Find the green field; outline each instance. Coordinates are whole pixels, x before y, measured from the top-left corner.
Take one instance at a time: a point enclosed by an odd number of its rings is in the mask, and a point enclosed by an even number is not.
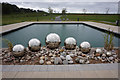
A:
[[[5,25],[15,23],[27,21],[38,21],[36,20],[41,21],[51,21],[51,18],[54,20],[56,16],[62,15],[60,14],[53,14],[52,16],[48,15],[47,16],[43,16],[43,14],[33,13],[26,13],[24,14],[17,14],[3,15],[2,18],[2,25]],[[61,18],[63,21],[63,18],[68,18],[70,22],[71,21],[77,21],[78,17],[79,19],[79,21],[92,21],[105,23],[113,25],[115,25],[116,20],[118,20],[119,15],[115,15],[111,14],[112,15],[108,14],[110,15],[104,15],[100,14],[102,15],[98,14],[100,15],[93,14],[95,15],[91,14],[93,15],[87,14],[67,14],[67,16],[62,16]]]
[[[2,25],[5,25],[15,23],[29,21],[38,21],[36,20],[41,21],[51,21],[51,18],[54,20],[56,16],[57,16],[59,15],[55,15],[49,16],[51,15],[43,16],[42,14],[34,13],[26,13],[24,14],[17,14],[3,15],[2,18]]]

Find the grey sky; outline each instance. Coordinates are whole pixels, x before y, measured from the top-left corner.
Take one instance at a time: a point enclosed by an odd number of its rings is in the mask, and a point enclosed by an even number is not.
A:
[[[91,1],[93,2],[88,2],[86,1],[88,0],[84,0],[87,2],[78,1],[78,0],[73,1],[73,0],[72,1],[70,0],[59,1],[55,0],[57,1],[49,0],[45,0],[37,2],[38,1],[34,2],[30,2],[32,1],[27,2],[23,1],[19,2],[21,1],[17,2],[19,1],[12,2],[9,0],[5,2],[7,2],[12,3],[10,4],[15,4],[19,7],[29,8],[37,10],[40,9],[38,10],[43,10],[47,12],[48,11],[48,7],[54,8],[53,9],[57,12],[61,12],[62,8],[67,8],[67,12],[70,13],[82,13],[84,8],[88,11],[87,12],[97,13],[97,12],[101,13],[105,13],[106,12],[106,8],[107,8],[111,9],[109,11],[109,13],[117,13],[118,9],[118,1],[120,0],[111,0],[107,1],[109,0],[105,0],[102,2],[95,2],[95,0]]]

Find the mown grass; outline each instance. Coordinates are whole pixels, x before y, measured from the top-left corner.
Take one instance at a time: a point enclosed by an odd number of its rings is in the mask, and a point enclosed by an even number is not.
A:
[[[87,21],[91,20],[102,21],[114,22],[119,19],[118,18],[119,15],[68,15],[65,17],[69,18],[69,20],[73,21],[77,21],[77,18],[79,18],[79,20],[84,21],[84,20]]]
[[[2,18],[2,25],[5,25],[15,23],[27,21],[38,21],[36,20],[41,21],[51,21],[51,19],[52,17],[54,21],[55,17],[60,15],[62,14],[53,14],[52,16],[48,15],[47,16],[43,16],[43,14],[37,13],[25,13],[23,14],[17,14],[3,15]],[[115,25],[116,20],[120,19],[119,18],[119,15],[114,15],[116,14],[112,15],[114,14],[105,15],[101,14],[102,15],[98,14],[100,15],[92,14],[93,15],[88,14],[84,14],[86,15],[82,14],[76,14],[78,15],[72,14],[67,14],[67,16],[66,17],[64,16],[61,17],[62,21],[64,17],[65,18],[68,18],[70,22],[71,21],[77,21],[78,17],[79,19],[79,21],[91,21],[105,23],[113,25]],[[107,22],[102,22],[102,21],[106,21]],[[109,22],[111,23],[106,23]]]
[[[57,15],[55,15],[49,16],[51,15],[43,16],[42,14],[36,13],[27,13],[23,14],[17,14],[3,15],[2,18],[2,25],[5,25],[15,23],[29,21],[51,21],[51,18],[54,20]]]

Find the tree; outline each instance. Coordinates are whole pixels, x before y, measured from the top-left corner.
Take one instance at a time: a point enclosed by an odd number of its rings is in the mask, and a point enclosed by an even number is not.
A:
[[[83,9],[84,14],[88,11],[85,9]]]
[[[63,8],[62,11],[62,15],[66,15],[67,10],[65,9],[67,8]]]
[[[106,14],[108,14],[108,13],[110,9],[111,8],[106,8]]]
[[[48,9],[49,14],[51,15],[53,12],[53,10],[50,6]]]

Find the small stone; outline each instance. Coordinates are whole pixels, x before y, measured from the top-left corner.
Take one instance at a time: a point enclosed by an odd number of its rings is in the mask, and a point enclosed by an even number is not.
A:
[[[53,64],[54,60],[53,59],[49,61],[51,61]]]
[[[40,64],[44,64],[44,60],[40,60],[39,62]]]
[[[86,64],[90,64],[90,61],[87,61]]]
[[[68,56],[67,54],[66,59],[66,60],[71,61],[72,59],[69,54]]]
[[[38,53],[39,56],[41,56],[41,53]]]
[[[38,54],[34,54],[38,57],[40,56]]]
[[[15,62],[13,63],[19,63],[19,60],[17,59],[13,61]]]
[[[63,52],[64,50],[65,49],[60,49],[59,52]]]
[[[10,52],[6,55],[8,55],[9,58],[11,54]]]
[[[82,54],[82,57],[86,57],[86,54]]]
[[[64,52],[61,53],[62,56],[66,56],[66,53]]]
[[[57,56],[54,61],[54,64],[57,65],[58,63],[59,62]]]
[[[2,60],[5,62],[7,62],[7,59]]]
[[[117,58],[117,55],[113,55],[114,58]]]
[[[115,62],[118,63],[120,61],[117,59],[115,59]]]
[[[59,56],[58,58],[58,63],[61,64],[62,64],[62,60]]]
[[[70,54],[71,58],[72,57],[76,56],[74,54]]]
[[[67,65],[68,63],[67,59],[66,61],[65,59],[63,62],[64,65]]]
[[[80,59],[84,59],[84,57],[80,56],[77,57]]]
[[[105,62],[105,60],[100,60],[103,62]]]
[[[95,56],[97,57],[101,55],[100,53],[96,53]]]
[[[32,57],[27,55],[27,60],[30,60],[31,58]]]
[[[20,60],[21,63],[25,62],[23,61],[25,60]]]
[[[41,57],[39,58],[43,60],[46,58],[43,56]]]
[[[80,59],[79,62],[80,64],[84,64],[85,62],[85,60]]]
[[[106,54],[102,54],[102,57],[106,57]]]
[[[108,55],[106,56],[111,56],[113,54],[110,52],[105,53]]]
[[[83,53],[82,52],[78,52],[78,56],[82,55]]]
[[[45,61],[49,60],[48,59],[47,55],[46,57],[45,55]]]
[[[80,58],[76,58],[75,61],[77,63],[79,63]]]
[[[51,53],[50,52],[49,57],[52,57],[54,55]]]
[[[51,65],[51,61],[47,61],[46,63],[47,65]]]
[[[96,51],[96,53],[100,53],[101,55],[102,51],[100,48],[97,48]]]
[[[109,57],[109,60],[113,61],[111,60],[115,59],[113,57]]]
[[[53,55],[53,57],[56,57],[56,55]]]
[[[73,61],[70,61],[67,63],[72,64],[73,64]]]
[[[60,58],[63,60],[67,59],[63,56],[61,55],[60,55]]]

